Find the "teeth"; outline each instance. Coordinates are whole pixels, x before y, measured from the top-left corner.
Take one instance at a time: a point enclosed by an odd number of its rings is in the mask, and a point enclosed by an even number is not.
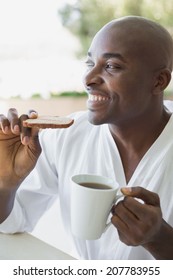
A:
[[[99,95],[93,95],[89,94],[89,100],[92,101],[105,101],[109,99],[110,98]]]

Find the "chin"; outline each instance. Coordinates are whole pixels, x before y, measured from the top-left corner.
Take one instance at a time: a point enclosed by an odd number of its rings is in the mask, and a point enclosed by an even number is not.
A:
[[[94,114],[90,112],[88,112],[88,120],[91,124],[96,125],[100,125],[106,123],[103,119],[104,118],[102,118],[97,115],[97,116]]]

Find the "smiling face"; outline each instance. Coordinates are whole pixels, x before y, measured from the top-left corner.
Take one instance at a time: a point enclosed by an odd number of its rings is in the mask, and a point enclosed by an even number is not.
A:
[[[156,95],[154,93],[156,81],[156,73],[165,66],[164,63],[164,59],[160,59],[160,51],[153,45],[156,44],[154,40],[148,41],[148,33],[146,36],[146,30],[141,29],[139,34],[134,22],[129,23],[128,21],[117,21],[107,25],[99,32],[95,36],[89,50],[86,65],[87,63],[87,69],[84,80],[84,83],[89,96],[87,104],[89,112],[89,121],[94,124],[101,124],[106,123],[118,125],[136,120],[138,118],[144,118],[150,114],[151,114],[154,108]]]

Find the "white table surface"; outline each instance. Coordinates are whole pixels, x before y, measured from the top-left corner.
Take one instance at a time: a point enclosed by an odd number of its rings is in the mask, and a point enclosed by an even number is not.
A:
[[[28,233],[6,234],[0,233],[0,259],[3,260],[36,260],[73,260],[75,259],[71,256],[44,242]]]

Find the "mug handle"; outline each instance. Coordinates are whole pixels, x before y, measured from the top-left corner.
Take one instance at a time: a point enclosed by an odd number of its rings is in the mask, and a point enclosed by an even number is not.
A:
[[[125,197],[125,195],[123,194],[119,194],[118,196],[117,194],[114,200],[113,203],[114,204],[121,198]],[[106,224],[104,232],[110,227],[112,223],[111,222],[111,221],[107,223]]]

